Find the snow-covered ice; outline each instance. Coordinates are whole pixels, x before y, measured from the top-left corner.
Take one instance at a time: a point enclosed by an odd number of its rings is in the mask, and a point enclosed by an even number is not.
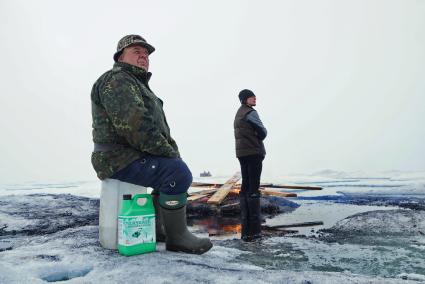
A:
[[[267,238],[259,243],[242,243],[236,234],[223,237],[212,236],[214,247],[205,255],[195,255],[167,252],[162,242],[157,245],[157,252],[125,258],[114,251],[102,249],[98,241],[98,213],[100,186],[98,181],[85,182],[8,184],[0,186],[0,283],[41,283],[62,281],[66,283],[169,283],[177,281],[187,283],[403,283],[425,283],[425,172],[347,173],[327,170],[311,175],[294,175],[267,181],[276,183],[318,185],[323,187],[322,191],[297,191],[299,199],[290,199],[302,206],[292,212],[278,215],[271,219],[267,219],[267,224],[277,224],[310,221],[323,221],[325,225],[317,227],[297,228],[298,234]],[[201,228],[192,226],[191,230],[202,236],[208,233]],[[223,182],[227,177],[198,179],[204,181]]]

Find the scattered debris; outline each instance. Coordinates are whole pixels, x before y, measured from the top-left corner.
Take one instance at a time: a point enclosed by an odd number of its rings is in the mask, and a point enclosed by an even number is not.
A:
[[[236,172],[230,179],[223,183],[211,183],[193,182],[192,187],[206,188],[203,190],[190,193],[188,199],[188,213],[192,215],[192,217],[196,216],[200,218],[207,216],[218,216],[222,215],[227,216],[235,216],[240,214],[239,197],[238,199],[241,185],[237,183],[241,178],[241,172]],[[292,211],[299,206],[299,205],[294,202],[287,200],[288,197],[297,197],[296,192],[285,192],[277,190],[273,190],[263,187],[259,187],[262,194],[261,201],[261,207],[262,213],[273,215]],[[270,184],[262,184],[276,188],[295,188],[304,190],[309,189],[317,190],[322,188],[316,187],[301,187]]]
[[[241,173],[237,172],[228,180],[222,184],[209,183],[197,182],[193,182],[191,186],[193,187],[210,188],[207,190],[201,191],[190,194],[189,201],[196,201],[202,198],[211,194],[213,195],[207,200],[208,205],[209,204],[218,206],[222,203],[230,192],[238,193],[240,190],[240,184],[236,184],[241,178]],[[283,188],[305,190],[321,190],[321,187],[307,186],[296,186],[282,185],[267,183],[269,184],[261,184],[260,190],[262,193],[262,195],[284,197],[297,197],[297,193],[290,192],[274,191],[266,188]]]

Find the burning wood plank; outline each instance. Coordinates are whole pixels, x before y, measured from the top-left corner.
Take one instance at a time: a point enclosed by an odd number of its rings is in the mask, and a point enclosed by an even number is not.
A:
[[[219,205],[226,197],[232,188],[241,177],[241,173],[237,172],[216,191],[213,195],[207,202],[207,203],[212,204]]]

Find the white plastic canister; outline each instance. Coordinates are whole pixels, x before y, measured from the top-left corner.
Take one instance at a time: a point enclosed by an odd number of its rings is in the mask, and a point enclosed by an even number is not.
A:
[[[147,188],[113,179],[106,179],[101,182],[100,208],[99,209],[99,239],[102,247],[109,249],[117,249],[118,239],[118,215],[121,209],[122,196],[125,194],[129,194],[133,195],[147,193]]]

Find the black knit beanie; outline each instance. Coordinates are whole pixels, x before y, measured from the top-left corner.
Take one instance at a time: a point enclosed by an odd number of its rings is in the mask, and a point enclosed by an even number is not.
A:
[[[255,95],[251,90],[245,89],[239,92],[239,99],[242,104],[245,104],[247,99],[250,97],[255,96]]]

